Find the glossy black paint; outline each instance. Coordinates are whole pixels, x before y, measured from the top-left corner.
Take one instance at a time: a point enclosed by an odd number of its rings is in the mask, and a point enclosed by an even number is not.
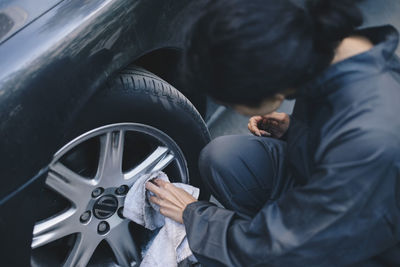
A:
[[[38,198],[34,197],[44,180],[45,174],[37,175],[50,161],[53,154],[71,138],[67,133],[83,106],[98,89],[117,72],[145,54],[158,49],[180,49],[182,37],[181,30],[187,15],[187,1],[169,0],[70,0],[60,2],[51,9],[43,8],[43,15],[36,14],[35,19],[26,24],[0,45],[0,208],[3,214],[11,215],[1,216],[0,221],[2,235],[10,238],[10,243],[6,249],[4,241],[0,250],[5,255],[14,254],[13,249],[20,248],[19,257],[9,257],[14,266],[28,263],[34,214],[33,206],[38,205]],[[24,232],[18,231],[23,226]]]
[[[0,199],[15,190],[47,164],[52,154],[61,146],[68,127],[81,108],[101,85],[116,72],[147,52],[164,47],[179,47],[181,37],[177,34],[185,5],[182,1],[163,1],[89,0],[83,1],[73,0],[63,2],[11,38],[0,46],[0,122],[1,164]]]
[[[0,44],[6,40],[37,18],[52,8],[57,4],[64,0],[37,0],[33,1],[29,0],[15,0],[11,1],[0,1]]]

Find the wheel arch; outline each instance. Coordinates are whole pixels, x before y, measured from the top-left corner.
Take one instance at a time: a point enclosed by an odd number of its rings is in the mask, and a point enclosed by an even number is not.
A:
[[[168,46],[166,47],[160,47],[155,49],[149,50],[145,53],[138,57],[137,59],[133,60],[132,64],[143,68],[161,78],[170,84],[179,91],[183,94],[192,102],[204,119],[206,112],[206,96],[203,94],[192,90],[183,84],[182,80],[179,73],[180,71],[181,61],[183,52],[183,48],[179,47]]]
[[[180,63],[182,52],[182,48],[176,47],[162,47],[154,49],[148,51],[133,61],[133,64],[143,68],[163,79],[176,88],[179,82],[178,75],[179,61]]]

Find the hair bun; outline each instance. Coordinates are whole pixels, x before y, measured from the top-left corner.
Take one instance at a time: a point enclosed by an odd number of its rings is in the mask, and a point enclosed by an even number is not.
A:
[[[359,26],[363,23],[363,17],[361,12],[357,5],[358,0],[308,0],[307,5],[308,10],[314,25],[315,32],[314,33],[316,40],[321,47],[325,47],[330,50],[339,41],[348,36]]]

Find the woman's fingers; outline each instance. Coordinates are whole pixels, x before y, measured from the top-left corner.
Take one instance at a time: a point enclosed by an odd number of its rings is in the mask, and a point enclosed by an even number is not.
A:
[[[261,135],[266,137],[270,137],[271,135],[272,134],[268,132],[263,130],[260,130]]]
[[[276,121],[276,114],[272,113],[273,114],[266,115],[262,117],[263,116],[255,116],[249,119],[248,127],[249,131],[255,135],[260,136],[264,136],[268,137],[272,136],[272,133],[268,130],[271,126],[275,126],[275,127],[279,125],[278,121]],[[265,126],[266,126],[266,129],[260,129],[259,124],[260,126],[260,123]]]
[[[160,187],[164,187],[168,184],[170,184],[170,183],[158,178],[151,180],[157,185]]]
[[[177,206],[170,202],[170,201],[163,199],[161,199],[155,196],[151,196],[149,200],[155,204],[161,207],[172,209],[177,209]]]
[[[274,112],[273,113],[267,114],[262,117],[265,119],[270,120],[274,120],[278,121],[282,119],[283,119],[284,113]]]
[[[160,207],[160,213],[165,216],[170,218],[180,223],[183,223],[183,218],[182,218],[184,207],[186,207],[186,204],[183,208],[175,203],[177,201],[172,200],[172,203],[171,200],[167,197],[166,199],[162,199],[156,196],[151,196],[149,200]]]
[[[180,194],[187,194],[186,191],[182,190],[184,192],[180,192],[179,189],[169,182],[156,178],[146,183],[146,188],[152,192],[159,198],[170,202],[173,204],[177,204],[180,199]]]
[[[249,119],[248,127],[249,131],[255,135],[260,136],[261,136],[261,133],[259,128],[258,127],[258,123],[263,120],[263,117],[259,116],[254,116]]]
[[[270,129],[274,127],[279,127],[279,125],[283,120],[285,113],[283,113],[273,112],[273,113],[262,116],[255,116],[250,118],[249,120],[248,127],[249,131],[255,135],[260,136],[272,136],[273,134],[267,129]],[[259,124],[265,125],[265,129],[260,129]]]
[[[155,194],[155,196],[151,196],[149,200],[154,203],[160,207],[160,213],[178,222],[182,223],[182,216],[183,212],[187,205],[198,200],[184,190],[175,186],[168,182],[157,178],[147,182],[145,186],[147,189]]]
[[[145,187],[147,189],[153,193],[160,198],[162,198],[163,192],[163,190],[156,184],[151,181],[147,181],[149,182],[146,182]]]
[[[279,123],[279,122],[283,122],[286,118],[288,115],[286,113],[280,112],[274,112],[263,116],[264,119],[271,120],[275,121]]]
[[[161,206],[161,201],[163,201],[159,198],[154,196],[152,196],[149,198],[150,202],[151,202],[159,206]]]

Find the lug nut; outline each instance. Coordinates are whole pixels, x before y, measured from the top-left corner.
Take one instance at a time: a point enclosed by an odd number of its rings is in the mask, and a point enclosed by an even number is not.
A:
[[[95,198],[99,196],[103,193],[104,189],[100,187],[95,189],[92,191],[92,197]]]
[[[120,207],[117,212],[118,216],[122,219],[126,219],[125,218],[123,215],[123,207]]]
[[[110,228],[108,223],[105,221],[103,221],[99,223],[98,228],[98,230],[97,228],[99,234],[104,234],[109,231]]]
[[[85,223],[88,222],[91,216],[91,212],[89,211],[87,211],[83,213],[80,217],[80,221],[81,223]]]
[[[123,185],[119,187],[116,189],[116,194],[120,195],[124,195],[128,192],[128,188],[129,189],[127,185]]]

